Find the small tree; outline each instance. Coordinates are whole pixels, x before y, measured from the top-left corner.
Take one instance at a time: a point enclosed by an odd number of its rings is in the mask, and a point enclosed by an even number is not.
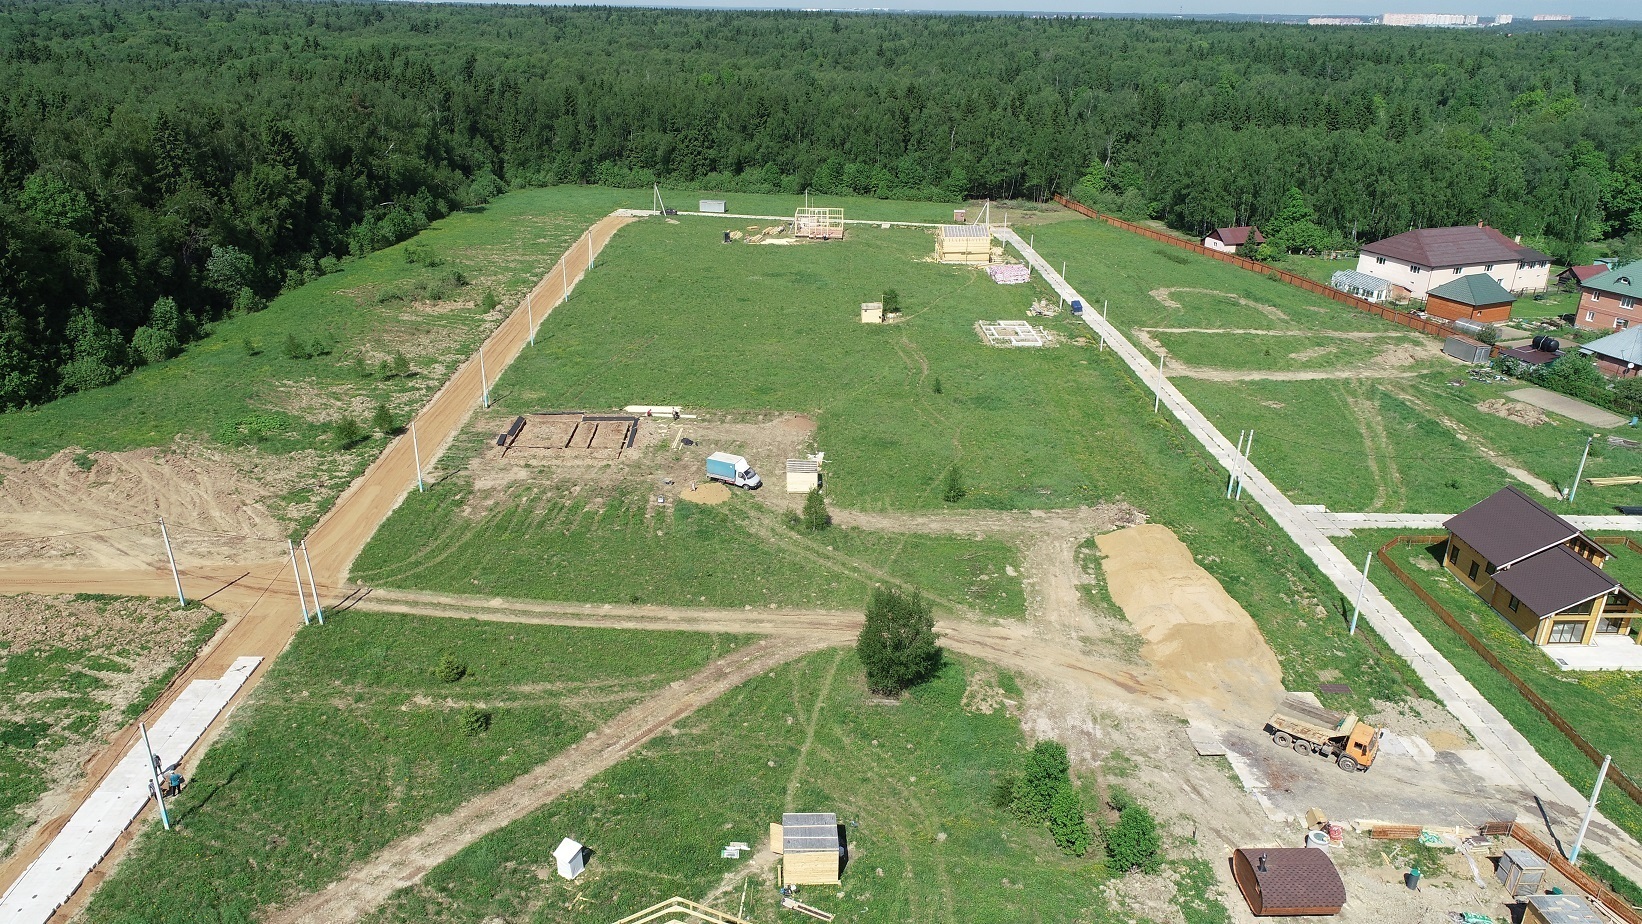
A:
[[[1015,786],[1013,807],[1017,815],[1025,822],[1042,823],[1049,819],[1051,806],[1055,795],[1061,787],[1069,787],[1069,760],[1064,746],[1054,740],[1046,739],[1037,743],[1029,754],[1023,771]]]
[[[930,606],[919,593],[904,594],[894,588],[874,587],[867,607],[865,624],[858,639],[857,650],[872,692],[883,694],[896,694],[929,678],[938,670],[942,662],[942,653],[934,633],[934,622]]]
[[[287,333],[283,345],[283,351],[285,356],[290,359],[297,360],[310,358],[311,353],[307,346],[293,333]]]
[[[1064,781],[1056,790],[1047,811],[1047,823],[1052,837],[1063,851],[1074,856],[1082,856],[1089,849],[1091,836],[1081,799],[1069,782]]]
[[[392,369],[395,376],[400,377],[408,376],[411,370],[410,363],[403,353],[395,351],[392,355]]]
[[[445,653],[433,670],[434,677],[442,683],[454,683],[460,681],[467,673],[467,666],[451,654]]]
[[[963,499],[967,493],[959,466],[955,462],[944,474],[942,482],[942,499],[948,503],[955,503]]]
[[[1117,823],[1106,830],[1106,851],[1112,869],[1123,873],[1137,868],[1145,873],[1155,873],[1162,866],[1161,841],[1157,831],[1155,821],[1147,809],[1137,803],[1125,800],[1125,806],[1121,809]]]
[[[898,291],[891,289],[886,289],[881,296],[882,301],[883,311],[885,315],[898,314],[901,310]]]
[[[332,427],[333,433],[339,445],[343,447],[349,447],[360,441],[365,435],[363,430],[359,423],[350,415],[345,414],[334,422]]]
[[[942,394],[944,390],[942,381],[940,377],[937,376],[932,379],[931,389],[934,394]]]
[[[820,489],[818,487],[811,490],[807,495],[801,516],[800,525],[806,532],[818,532],[827,528],[831,525],[831,518],[828,512]]]
[[[392,435],[397,429],[397,424],[393,413],[385,401],[379,401],[374,408],[372,416],[372,427],[385,435]]]

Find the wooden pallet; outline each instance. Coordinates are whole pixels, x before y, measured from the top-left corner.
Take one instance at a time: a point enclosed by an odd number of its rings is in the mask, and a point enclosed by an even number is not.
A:
[[[1422,832],[1422,825],[1375,824],[1371,831],[1371,839],[1395,839],[1402,840],[1417,839]]]

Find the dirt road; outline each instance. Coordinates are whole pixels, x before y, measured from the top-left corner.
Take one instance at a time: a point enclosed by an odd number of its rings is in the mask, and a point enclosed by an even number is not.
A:
[[[677,722],[747,680],[809,652],[834,644],[833,636],[797,634],[765,639],[707,666],[696,675],[674,683],[659,694],[630,709],[557,756],[503,787],[478,797],[390,845],[326,889],[263,917],[268,924],[331,924],[358,920],[381,906],[395,891],[412,885],[470,843],[513,822],[583,784]]]

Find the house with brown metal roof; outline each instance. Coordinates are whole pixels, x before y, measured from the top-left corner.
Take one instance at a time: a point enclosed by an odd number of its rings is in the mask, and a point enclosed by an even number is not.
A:
[[[1258,245],[1264,243],[1266,239],[1255,226],[1238,226],[1217,229],[1203,239],[1202,244],[1207,248],[1224,252],[1234,252],[1246,244]]]
[[[1448,535],[1444,556],[1445,569],[1537,646],[1591,645],[1599,638],[1628,642],[1635,615],[1642,607],[1636,597],[1601,568],[1611,553],[1514,486],[1508,486],[1445,522]]]
[[[1235,850],[1231,858],[1234,877],[1252,913],[1258,916],[1312,916],[1337,914],[1346,902],[1346,891],[1342,880],[1326,850],[1314,847],[1274,848],[1242,848]]]
[[[1481,223],[1477,225],[1413,230],[1361,247],[1357,270],[1390,281],[1402,298],[1425,300],[1430,289],[1470,274],[1487,274],[1510,293],[1536,292],[1548,287],[1550,257]]]

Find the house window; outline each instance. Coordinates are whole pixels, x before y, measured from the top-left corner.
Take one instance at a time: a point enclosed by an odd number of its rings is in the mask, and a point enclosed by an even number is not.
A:
[[[1382,257],[1377,257],[1376,262],[1378,265],[1382,265],[1386,263],[1386,258]]]
[[[1452,270],[1453,275],[1460,275],[1462,271],[1462,268],[1457,267]]]
[[[1623,330],[1628,327],[1629,321],[1625,319],[1615,319],[1614,324],[1614,328],[1617,330]]]
[[[1450,563],[1454,564],[1458,564],[1460,553],[1458,546],[1451,542],[1450,545],[1448,558]]]
[[[1419,274],[1423,272],[1422,268],[1418,266],[1412,266],[1411,269],[1413,274]]]
[[[1547,644],[1576,644],[1582,641],[1585,627],[1585,621],[1559,621],[1553,623]]]
[[[1589,293],[1590,295],[1590,299],[1593,303],[1600,301],[1601,297],[1599,292],[1593,290]]]
[[[1585,314],[1585,321],[1594,321],[1594,312],[1588,310]]]
[[[1626,310],[1632,310],[1634,306],[1635,300],[1631,297],[1620,297],[1620,307]]]
[[[1480,565],[1480,562],[1473,561],[1470,566],[1468,573],[1469,580],[1473,582],[1477,582]]]
[[[1513,595],[1509,599],[1508,606],[1509,610],[1514,613],[1518,611],[1520,604],[1520,600]]]
[[[1485,266],[1485,272],[1492,272],[1494,269],[1494,265],[1490,264]]]

